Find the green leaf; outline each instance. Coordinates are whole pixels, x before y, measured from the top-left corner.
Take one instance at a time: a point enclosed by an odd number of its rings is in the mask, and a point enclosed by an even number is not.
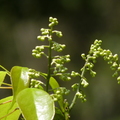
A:
[[[0,71],[0,86],[1,86],[7,73],[6,71]]]
[[[13,90],[13,105],[16,99],[17,94],[24,89],[29,87],[29,77],[28,72],[29,74],[29,69],[26,67],[14,66],[11,70],[10,74],[11,72],[11,79]]]
[[[50,77],[50,79],[49,83],[51,87],[54,91],[55,93],[58,87],[59,88],[60,87],[57,81],[52,77]],[[58,103],[62,111],[63,113],[64,111],[63,102],[64,104],[63,99],[62,95],[58,101]]]
[[[13,96],[8,96],[10,97],[7,97],[3,99],[0,100],[0,120],[2,119],[3,120],[17,120],[19,117],[21,113],[20,110],[15,110],[18,106],[15,102],[14,107],[13,105],[12,109],[9,110],[10,106],[11,106],[11,102],[8,101],[11,101],[13,98]],[[8,114],[10,115],[6,116]],[[10,114],[8,113],[12,113]],[[5,116],[7,117],[4,117]]]
[[[54,102],[53,100],[48,93],[40,89],[32,88],[27,88],[25,89],[18,94],[17,99],[16,99],[20,109],[21,109],[21,111],[23,115],[26,120],[52,120],[54,116],[55,111]]]
[[[49,83],[52,88],[52,89],[56,90],[58,90],[56,89],[60,87],[57,81],[52,77],[50,77],[50,79]]]
[[[65,119],[63,114],[60,109],[56,107],[55,109],[55,113],[54,120],[64,120]]]

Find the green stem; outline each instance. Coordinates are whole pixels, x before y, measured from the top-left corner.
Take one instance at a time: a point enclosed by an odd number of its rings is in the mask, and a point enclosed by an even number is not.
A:
[[[81,78],[83,78],[86,70],[86,65],[89,61],[89,57],[87,57],[86,61],[83,67],[82,73],[81,73],[79,85],[77,89],[76,93],[79,92],[80,92],[81,84]],[[69,107],[69,110],[71,110],[75,104],[78,97],[77,98],[77,94],[75,94],[71,103]]]
[[[69,111],[71,111],[71,110],[75,104],[76,103],[77,95],[75,94],[71,104],[69,107]]]
[[[5,68],[1,65],[0,66],[1,68],[6,71],[9,76],[10,76],[10,72]]]
[[[82,73],[81,74],[81,78],[83,78],[86,70],[86,65],[89,61],[89,57],[87,57],[86,61],[83,67]],[[81,83],[81,80],[80,81]],[[80,84],[80,83],[79,82],[79,84]]]
[[[12,87],[0,87],[0,89],[12,89]]]
[[[52,48],[51,50],[52,46],[52,40],[49,41],[48,55],[48,70],[47,79],[46,88],[46,92],[48,92],[49,82],[51,75],[51,67],[52,57],[51,53],[52,55]],[[52,38],[52,29],[51,27],[50,35]]]
[[[49,81],[51,76],[51,47],[52,43],[53,42],[49,41],[49,45],[50,45],[48,53],[49,58],[48,59],[48,71],[47,78],[46,91],[48,92]]]
[[[11,84],[5,83],[1,83],[8,86],[13,86]]]

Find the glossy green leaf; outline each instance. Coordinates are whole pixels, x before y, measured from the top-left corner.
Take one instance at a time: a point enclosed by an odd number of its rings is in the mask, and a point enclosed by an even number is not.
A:
[[[13,90],[13,104],[14,104],[17,94],[24,89],[29,87],[29,77],[28,72],[29,74],[29,69],[26,67],[14,66],[11,70],[10,74],[11,72],[11,79]]]
[[[6,71],[0,71],[0,86],[1,86],[7,73]]]
[[[54,104],[54,102],[50,95],[46,92],[40,89],[32,88],[26,88],[17,95],[17,102],[19,106],[19,108],[20,108],[23,115],[26,120],[52,120],[54,116],[55,109]]]
[[[10,97],[7,97],[3,99],[0,100],[0,120],[18,120],[19,117],[21,113],[20,110],[15,110],[18,106],[15,102],[14,106],[12,107],[13,108],[9,110],[10,106],[11,106],[11,102],[8,101],[11,101],[13,98],[13,96],[8,96]],[[6,116],[8,114],[10,115]],[[10,114],[8,113],[12,113]],[[7,117],[4,117],[5,116]]]
[[[57,81],[52,77],[51,76],[49,83],[51,87],[54,91],[55,93],[58,87],[59,88],[60,87]],[[58,103],[63,113],[64,111],[63,102],[63,98],[62,95],[58,101]]]

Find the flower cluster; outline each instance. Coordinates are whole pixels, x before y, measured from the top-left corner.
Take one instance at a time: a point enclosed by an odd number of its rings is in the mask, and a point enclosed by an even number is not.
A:
[[[66,55],[64,56],[54,56],[53,60],[52,58],[52,63],[50,64],[54,65],[53,70],[54,75],[58,76],[61,78],[59,79],[66,80],[71,80],[71,74],[70,73],[66,73],[66,71],[69,69],[66,67],[64,67],[64,63],[71,61],[70,60],[70,55]]]
[[[39,72],[34,69],[29,69],[29,77],[32,78],[36,78],[40,77],[40,72]]]
[[[86,100],[86,95],[83,94],[82,90],[79,90],[79,85],[80,87],[79,83],[76,83],[71,86],[73,90],[73,91],[77,91],[76,94],[76,96],[82,100],[82,102],[85,102]]]
[[[62,37],[62,32],[61,31],[53,30],[53,26],[57,25],[58,23],[57,19],[55,18],[50,17],[49,20],[50,22],[48,26],[51,27],[49,29],[43,28],[41,28],[41,35],[37,36],[37,39],[41,41],[45,41],[46,38],[48,41],[52,41],[52,45],[51,49],[56,50],[54,51],[61,52],[65,47],[64,43],[62,46],[62,44],[58,44],[58,43],[53,41],[52,34],[56,34],[58,37]],[[39,46],[36,46],[35,49],[32,50],[32,55],[37,58],[39,58],[43,55],[46,55],[44,56],[48,57],[44,52],[45,46],[47,48],[51,47],[48,45],[43,45]]]
[[[45,84],[44,83],[40,81],[35,79],[31,79],[30,88],[33,88],[44,89],[42,86],[42,85],[45,86]]]
[[[35,49],[32,50],[32,55],[37,58],[38,58],[42,57],[40,56],[46,53],[43,52],[45,46],[43,45],[39,46],[36,46]]]
[[[110,67],[112,70],[116,70],[114,74],[113,75],[113,76],[117,76],[118,75],[118,71],[120,71],[120,64],[118,64],[118,56],[117,54],[113,54],[108,48],[108,50],[104,49],[101,48],[101,45],[102,41],[100,40],[96,40],[95,39],[94,44],[91,45],[90,50],[88,55],[83,54],[81,55],[82,57],[86,62],[82,69],[81,70],[82,72],[83,73],[87,70],[89,70],[91,75],[93,76],[91,77],[95,77],[96,73],[96,72],[92,70],[94,66],[95,61],[96,63],[96,58],[100,57],[99,56],[103,57],[104,60],[108,62],[107,63],[111,65]],[[88,86],[86,78],[83,76],[83,74],[82,74],[81,79],[81,84],[85,87],[87,84]],[[119,76],[117,79],[120,84],[120,81]]]
[[[33,88],[44,89],[43,86],[46,86],[42,81],[38,80],[35,79],[41,76],[41,73],[37,71],[34,69],[29,69],[29,77],[31,82],[30,83],[30,88]]]
[[[53,26],[57,25],[58,23],[57,19],[55,18],[50,17],[49,19],[49,23],[50,22],[48,26],[51,28],[49,29],[41,28],[41,33],[42,35],[37,37],[38,40],[44,41],[46,37],[47,39],[48,37],[48,41],[51,41],[52,39],[52,34],[55,33],[57,33],[55,34],[59,37],[62,37],[62,32],[57,30],[53,30]]]
[[[78,92],[77,91],[76,96],[82,100],[82,102],[86,102],[86,94],[85,96],[82,92]]]
[[[56,93],[52,94],[51,95],[55,102],[56,101],[61,99],[62,98],[60,97],[67,94],[71,91],[69,90],[64,87],[60,87],[55,90],[53,91]]]
[[[65,44],[60,44],[54,41],[53,40],[53,45],[52,49],[58,52],[60,52],[66,47]]]
[[[49,23],[50,21],[49,26],[50,27],[52,27],[58,24],[58,22],[57,18],[49,17]]]
[[[43,35],[37,36],[37,38],[38,40],[43,41],[46,39],[48,39],[48,41],[51,41],[52,39],[51,34],[50,36],[51,30],[52,29],[49,29],[41,28],[41,34]]]

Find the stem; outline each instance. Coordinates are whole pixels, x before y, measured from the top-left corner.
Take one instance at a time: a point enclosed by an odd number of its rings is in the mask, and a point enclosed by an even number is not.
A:
[[[77,89],[76,93],[79,92],[80,92],[81,84],[81,78],[83,78],[86,70],[85,67],[86,69],[86,65],[89,61],[89,57],[87,57],[85,64],[84,64],[82,72],[80,76],[80,80],[79,85]],[[71,103],[69,107],[69,110],[71,110],[75,104],[77,99],[77,94],[75,94]]]
[[[48,71],[47,78],[46,91],[48,92],[49,81],[51,76],[51,49],[52,43],[53,42],[49,41],[49,45],[48,54],[49,58],[48,56]]]
[[[86,69],[85,70],[86,66],[86,65],[89,61],[89,57],[87,57],[86,61],[83,67],[83,70],[81,74],[81,78],[84,77],[84,76]],[[80,79],[80,81],[81,81],[81,80]]]
[[[0,87],[0,89],[12,89],[12,87]]]
[[[49,41],[48,55],[48,68],[47,79],[46,88],[46,92],[48,92],[49,82],[51,75],[51,67],[52,55],[51,56],[52,52],[52,48],[51,50],[52,46],[52,40]],[[52,28],[51,26],[50,35],[52,38]]]
[[[1,65],[0,66],[1,68],[6,71],[9,76],[10,76],[10,72],[5,68]]]
[[[76,103],[77,95],[75,94],[71,104],[69,107],[69,110],[71,110],[75,104]]]
[[[8,86],[13,86],[11,84],[5,83],[1,83]]]

